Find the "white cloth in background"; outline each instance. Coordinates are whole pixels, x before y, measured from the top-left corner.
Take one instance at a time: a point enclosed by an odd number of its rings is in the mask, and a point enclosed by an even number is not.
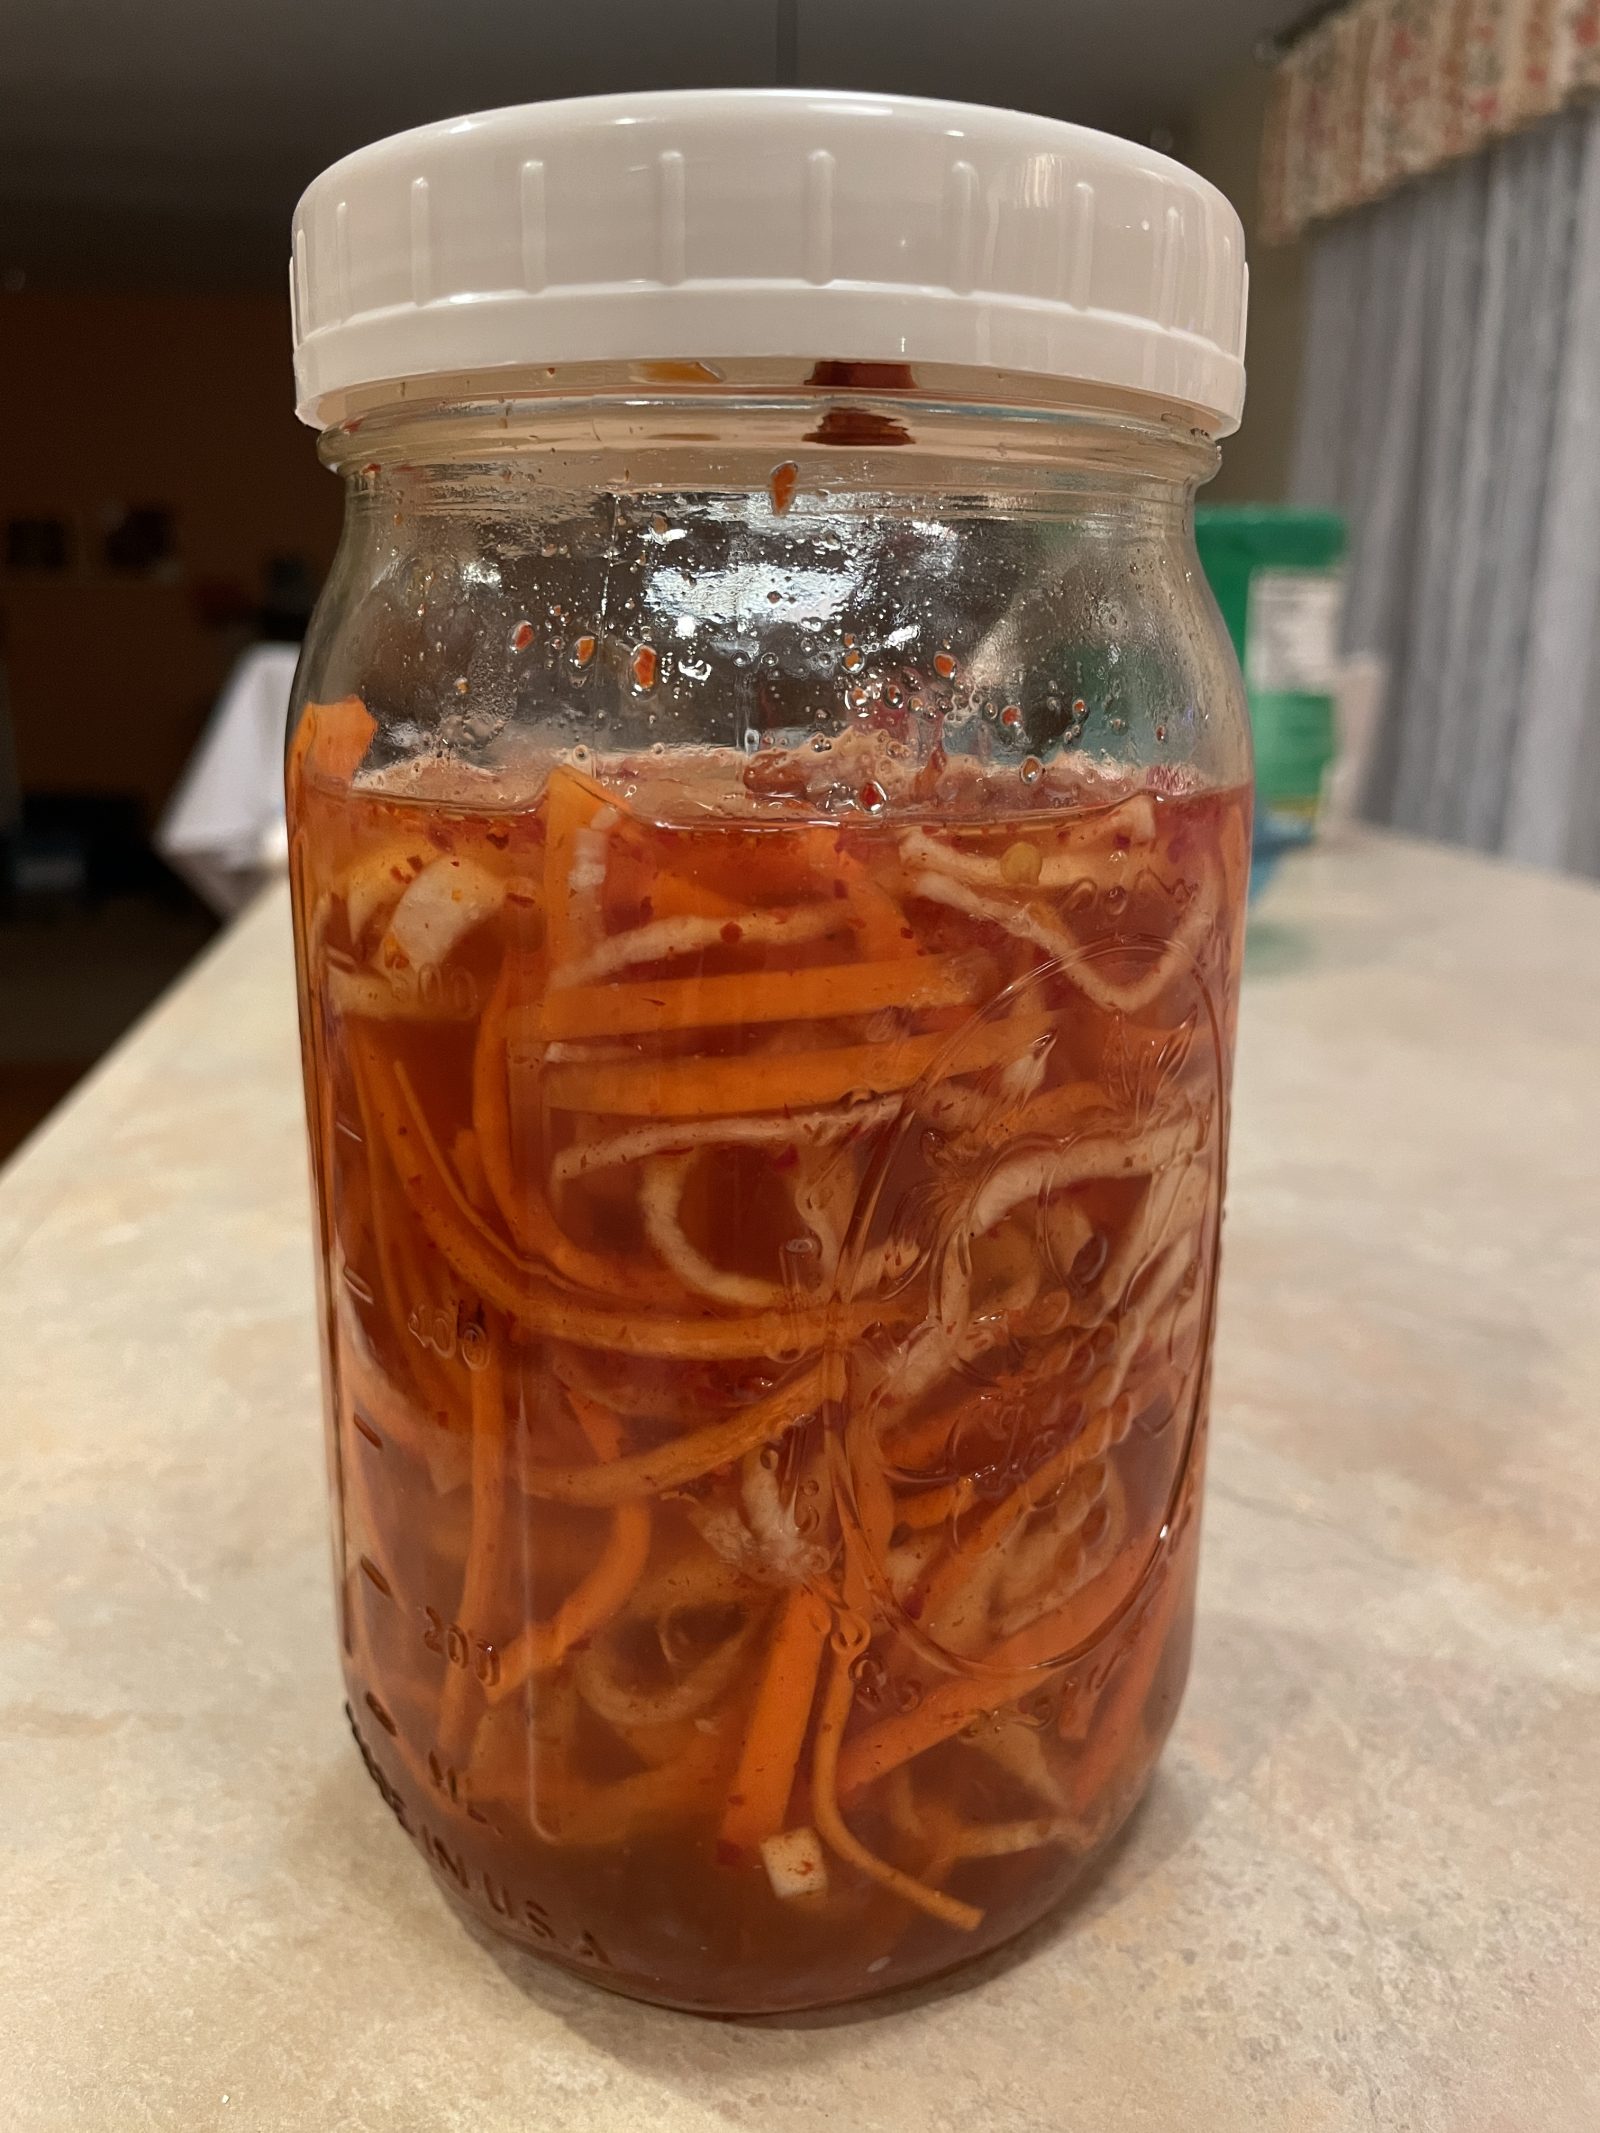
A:
[[[1600,873],[1600,105],[1576,109],[1330,224],[1313,239],[1306,356],[1292,488],[1296,500],[1340,508],[1352,535],[1343,640],[1348,653],[1380,657],[1390,677],[1364,798],[1364,812],[1396,826],[1540,864]]]
[[[226,917],[241,909],[267,879],[287,866],[287,840],[284,821],[283,770],[287,714],[298,655],[297,646],[263,644],[244,653],[232,671],[156,832],[156,849],[211,907]]]

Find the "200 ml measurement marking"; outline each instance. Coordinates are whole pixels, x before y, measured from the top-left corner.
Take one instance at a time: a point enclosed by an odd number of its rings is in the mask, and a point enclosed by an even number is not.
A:
[[[460,1623],[446,1620],[433,1606],[426,1606],[421,1610],[424,1622],[423,1641],[425,1648],[446,1658],[449,1664],[463,1670],[470,1670],[484,1687],[494,1687],[501,1677],[501,1662],[499,1652],[493,1644],[472,1636]]]
[[[484,1326],[458,1300],[446,1307],[420,1301],[408,1312],[405,1323],[407,1332],[418,1344],[444,1360],[459,1359],[469,1371],[479,1371],[486,1368],[491,1358],[490,1339]]]

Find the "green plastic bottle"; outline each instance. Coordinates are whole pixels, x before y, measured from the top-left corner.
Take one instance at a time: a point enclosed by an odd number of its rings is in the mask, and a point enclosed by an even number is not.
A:
[[[1337,748],[1335,697],[1345,532],[1343,519],[1329,511],[1270,505],[1216,505],[1196,511],[1196,537],[1203,566],[1234,643],[1245,676],[1255,747],[1258,847],[1266,851],[1312,837],[1325,776]]]

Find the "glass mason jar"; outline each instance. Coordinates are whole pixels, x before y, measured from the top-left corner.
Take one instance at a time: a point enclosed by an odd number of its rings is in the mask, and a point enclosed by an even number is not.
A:
[[[323,455],[346,479],[346,532],[303,655],[287,769],[301,1008],[320,1238],[338,1589],[350,1719],[372,1778],[451,1896],[491,1926],[617,1989],[696,2010],[761,2011],[838,2001],[930,1975],[1013,1934],[1061,1898],[1128,1816],[1174,1716],[1188,1663],[1233,1029],[1249,844],[1248,743],[1237,670],[1195,558],[1190,511],[1217,447],[1193,409],[1099,382],[959,366],[843,359],[823,341],[790,357],[646,357],[368,384],[324,402]]]

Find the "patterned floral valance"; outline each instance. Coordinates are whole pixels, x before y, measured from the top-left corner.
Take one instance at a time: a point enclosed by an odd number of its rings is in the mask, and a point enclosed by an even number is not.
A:
[[[1600,91],[1600,0],[1353,0],[1304,34],[1277,66],[1263,152],[1262,197],[1264,234],[1273,239],[1290,238],[1314,220],[1346,211],[1543,117],[1585,92]]]

